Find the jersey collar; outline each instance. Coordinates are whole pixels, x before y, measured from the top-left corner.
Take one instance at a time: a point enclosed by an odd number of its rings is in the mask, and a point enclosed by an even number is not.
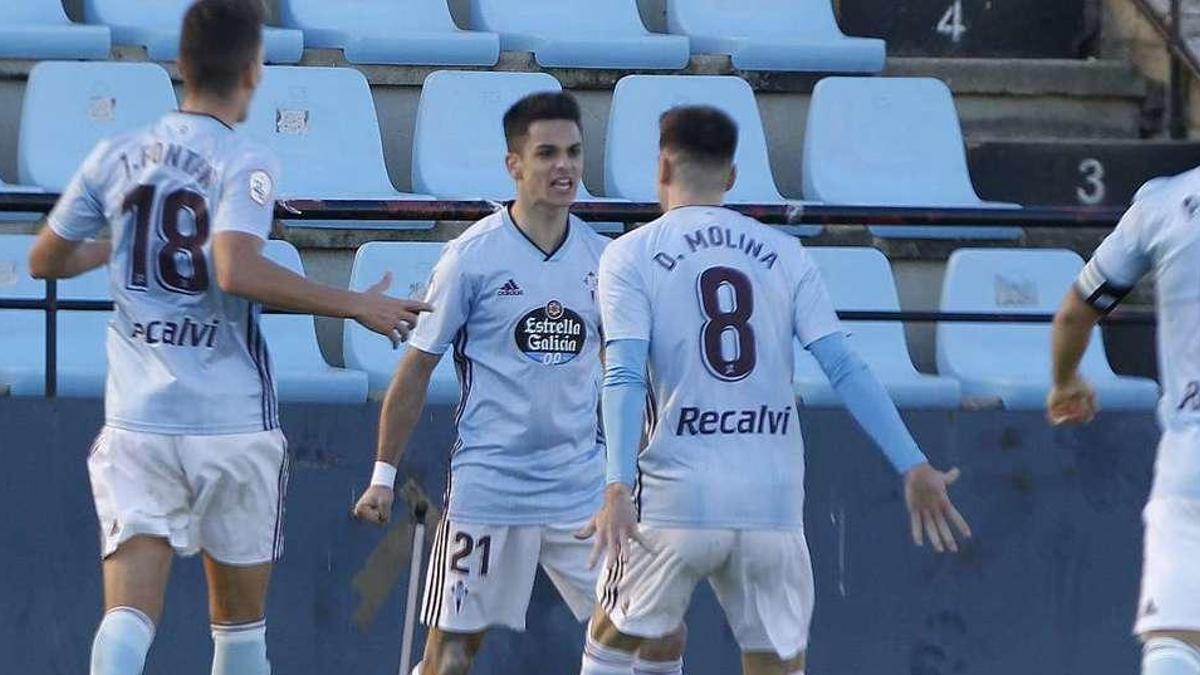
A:
[[[207,113],[190,111],[179,110],[175,112],[180,115],[195,118],[206,118],[215,122],[229,131],[234,131],[234,128],[219,118],[211,114]]]
[[[572,238],[572,232],[575,226],[571,214],[567,215],[567,224],[561,239],[551,251],[547,252],[543,250],[517,226],[511,210],[514,202],[505,202],[502,216],[506,227],[518,238],[523,241],[528,250],[543,262],[550,262],[559,259],[566,249],[569,242]]]

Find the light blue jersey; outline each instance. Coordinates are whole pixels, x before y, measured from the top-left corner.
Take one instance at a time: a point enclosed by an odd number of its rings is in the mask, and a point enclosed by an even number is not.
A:
[[[680,207],[613,242],[602,257],[599,286],[602,316],[608,340],[648,340],[651,404],[650,441],[638,457],[635,493],[642,523],[656,527],[762,529],[803,527],[804,451],[792,383],[794,339],[806,347],[841,330],[818,269],[795,238],[726,208],[703,206]]]
[[[456,416],[457,440],[452,451],[447,514],[455,522],[507,525],[566,524],[587,520],[600,506],[604,472],[603,443],[597,423],[601,338],[595,293],[599,258],[608,240],[572,216],[566,237],[556,250],[547,256],[519,230],[506,209],[476,223],[447,246],[433,273],[426,299],[435,310],[422,316],[409,340],[411,346],[431,354],[442,354],[452,347],[462,393]]]
[[[1159,418],[1164,434],[1160,442],[1153,491],[1154,496],[1184,496],[1200,500],[1200,338],[1200,213],[1200,168],[1169,178],[1155,179],[1142,188],[1115,230],[1104,240],[1082,272],[1075,286],[1083,298],[1103,313],[1112,309],[1136,284],[1142,276],[1153,271],[1156,279],[1159,375],[1164,393],[1159,405]]]
[[[108,270],[115,310],[107,334],[106,424],[133,431],[178,435],[235,434],[278,428],[274,383],[267,348],[258,324],[259,307],[248,300],[225,293],[217,284],[212,254],[212,238],[221,231],[243,232],[265,239],[271,228],[278,163],[273,156],[212,116],[171,112],[149,128],[103,141],[92,151],[48,218],[48,226],[61,238],[76,241],[96,236],[105,225],[111,226],[113,248]]]

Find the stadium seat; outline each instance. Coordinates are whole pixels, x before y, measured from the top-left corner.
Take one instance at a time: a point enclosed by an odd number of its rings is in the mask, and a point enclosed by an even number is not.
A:
[[[851,78],[835,77],[822,79],[815,88],[809,108],[803,155],[804,198],[825,203],[848,205],[1001,208],[1020,208],[1017,204],[982,201],[976,194],[968,171],[963,140],[951,92],[942,81],[930,78]],[[1021,229],[1010,227],[901,227],[883,226],[870,228],[877,237],[1010,239],[1020,237]]]
[[[863,359],[888,390],[898,407],[906,409],[957,409],[961,398],[959,384],[952,379],[919,373],[913,365],[908,350],[902,323],[898,321],[866,321],[862,322],[845,322],[843,326],[849,334],[849,344]],[[870,248],[815,247],[806,249],[819,268],[835,306],[840,311],[901,311],[891,268],[886,257],[878,250]],[[806,407],[841,407],[843,403],[812,355],[797,343],[794,382],[797,395]]]
[[[110,55],[111,35],[107,26],[89,26],[70,22],[65,12],[61,0],[6,0],[0,4],[0,58],[31,59],[106,59]]]
[[[21,182],[36,185],[51,191],[62,191],[96,143],[103,138],[149,125],[177,106],[174,90],[166,71],[158,65],[145,63],[86,62],[40,62],[30,72],[22,108],[18,147],[18,169]]]
[[[869,73],[879,73],[884,67],[886,46],[883,40],[845,36],[838,26],[830,0],[667,0],[668,29],[671,33],[689,36],[693,54],[729,54],[735,68],[746,70]]]
[[[280,0],[284,26],[303,30],[305,44],[309,47],[342,49],[347,60],[353,63],[413,65],[495,65],[499,58],[499,36],[490,33],[459,30],[454,24],[446,0],[358,0],[352,3],[323,0]]]
[[[11,222],[36,222],[42,219],[44,214],[37,212],[0,211],[0,223]],[[36,193],[45,192],[40,187],[32,186],[9,184],[0,179],[0,194],[11,193]]]
[[[504,112],[521,97],[541,91],[561,91],[561,84],[550,74],[473,71],[437,71],[426,77],[418,106],[413,140],[412,181],[414,189],[445,199],[484,199],[503,201],[515,198],[515,185],[504,164],[506,146],[501,122]],[[593,197],[581,183],[578,192],[579,201],[624,201]],[[591,223],[600,231],[623,231],[621,223]]]
[[[367,376],[365,372],[329,366],[324,359],[317,342],[313,317],[307,315],[285,314],[264,314],[259,321],[266,340],[277,384],[278,400],[287,402],[360,403],[367,399]],[[298,250],[286,241],[270,240],[263,249],[268,258],[298,274],[305,275]]]
[[[538,63],[545,67],[597,68],[682,69],[689,63],[689,45],[686,37],[650,33],[642,22],[636,0],[471,0],[472,28],[499,33],[502,50],[532,52]]]
[[[939,373],[960,380],[965,399],[998,400],[1006,409],[1042,410],[1051,383],[1050,324],[939,323],[937,327],[936,350]],[[942,291],[941,310],[947,312],[1053,313],[1083,266],[1083,260],[1073,251],[1053,249],[959,249],[949,257]],[[1096,388],[1099,405],[1105,409],[1150,410],[1158,399],[1158,385],[1152,380],[1115,375],[1106,358],[1101,333],[1096,330],[1081,364],[1081,373]]]
[[[423,298],[434,266],[440,255],[444,244],[435,242],[368,242],[358,249],[351,274],[350,289],[361,291],[373,285],[389,270],[394,277],[387,293],[397,297]],[[367,372],[371,392],[385,391],[407,345],[394,350],[388,339],[372,332],[350,319],[344,322],[344,353],[346,366]],[[459,389],[452,356],[448,353],[438,364],[432,376],[428,393],[428,402],[447,404],[458,400]]]
[[[622,78],[616,85],[613,95],[606,139],[605,174],[606,194],[640,202],[657,202],[656,183],[660,115],[671,107],[690,104],[707,104],[720,108],[733,117],[739,128],[739,141],[735,157],[737,181],[727,196],[728,203],[789,203],[778,191],[771,171],[765,134],[752,89],[744,79],[730,76],[679,76],[631,75]],[[788,229],[802,235],[815,235],[821,231],[821,227],[803,226]]]
[[[177,59],[182,19],[193,0],[83,0],[84,15],[87,23],[106,25],[112,30],[112,43],[145,47],[151,61],[173,61]],[[303,32],[296,30],[266,27],[263,33],[266,62],[271,63],[295,63],[301,60],[303,52]]]
[[[105,341],[110,312],[61,311],[58,316],[58,371],[57,388],[59,396],[98,397],[103,396],[106,366]],[[45,392],[45,314],[39,310],[0,310],[0,385],[7,385],[12,396],[42,396]],[[28,254],[35,238],[31,235],[0,235],[0,296],[9,299],[43,299],[46,292],[44,282],[31,278],[27,264]],[[59,282],[57,295],[61,299],[90,300],[108,300],[107,268],[100,268],[80,277]]]
[[[427,199],[431,197],[397,192],[387,174],[375,104],[367,81],[359,70],[351,68],[273,66],[264,68],[264,75],[242,130],[274,151],[285,168],[278,189],[279,199]],[[422,229],[432,228],[431,221],[294,221],[304,227]]]

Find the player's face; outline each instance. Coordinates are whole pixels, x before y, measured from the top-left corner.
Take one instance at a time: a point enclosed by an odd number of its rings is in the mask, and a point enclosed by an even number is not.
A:
[[[519,153],[510,153],[508,160],[509,170],[517,184],[518,193],[524,201],[568,208],[574,202],[583,171],[583,152],[581,135],[578,125],[568,120],[538,120],[530,125],[528,134]]]

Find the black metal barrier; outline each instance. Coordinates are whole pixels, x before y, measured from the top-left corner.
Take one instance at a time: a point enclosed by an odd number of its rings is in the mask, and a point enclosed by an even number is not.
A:
[[[788,204],[735,204],[728,207],[765,223],[780,225],[858,225],[865,224],[891,226],[1011,226],[1031,228],[1113,228],[1124,211],[1111,208],[1039,207],[1015,209],[854,206],[792,203]],[[297,200],[278,201],[275,211],[277,218],[296,221],[312,220],[475,221],[494,213],[500,204],[489,201],[355,200]],[[0,299],[0,309],[40,310],[46,312],[46,397],[56,396],[57,370],[57,311],[112,311],[112,301],[58,300],[56,282],[48,279],[45,299]],[[1049,313],[938,312],[932,311],[838,311],[838,317],[845,321],[876,321],[982,323],[1049,323],[1054,317]],[[585,221],[622,222],[649,222],[662,214],[658,204],[622,202],[578,202],[571,211]],[[58,197],[54,194],[10,193],[0,195],[0,212],[49,212]],[[1152,312],[1119,311],[1101,320],[1106,325],[1153,326],[1156,317]]]

